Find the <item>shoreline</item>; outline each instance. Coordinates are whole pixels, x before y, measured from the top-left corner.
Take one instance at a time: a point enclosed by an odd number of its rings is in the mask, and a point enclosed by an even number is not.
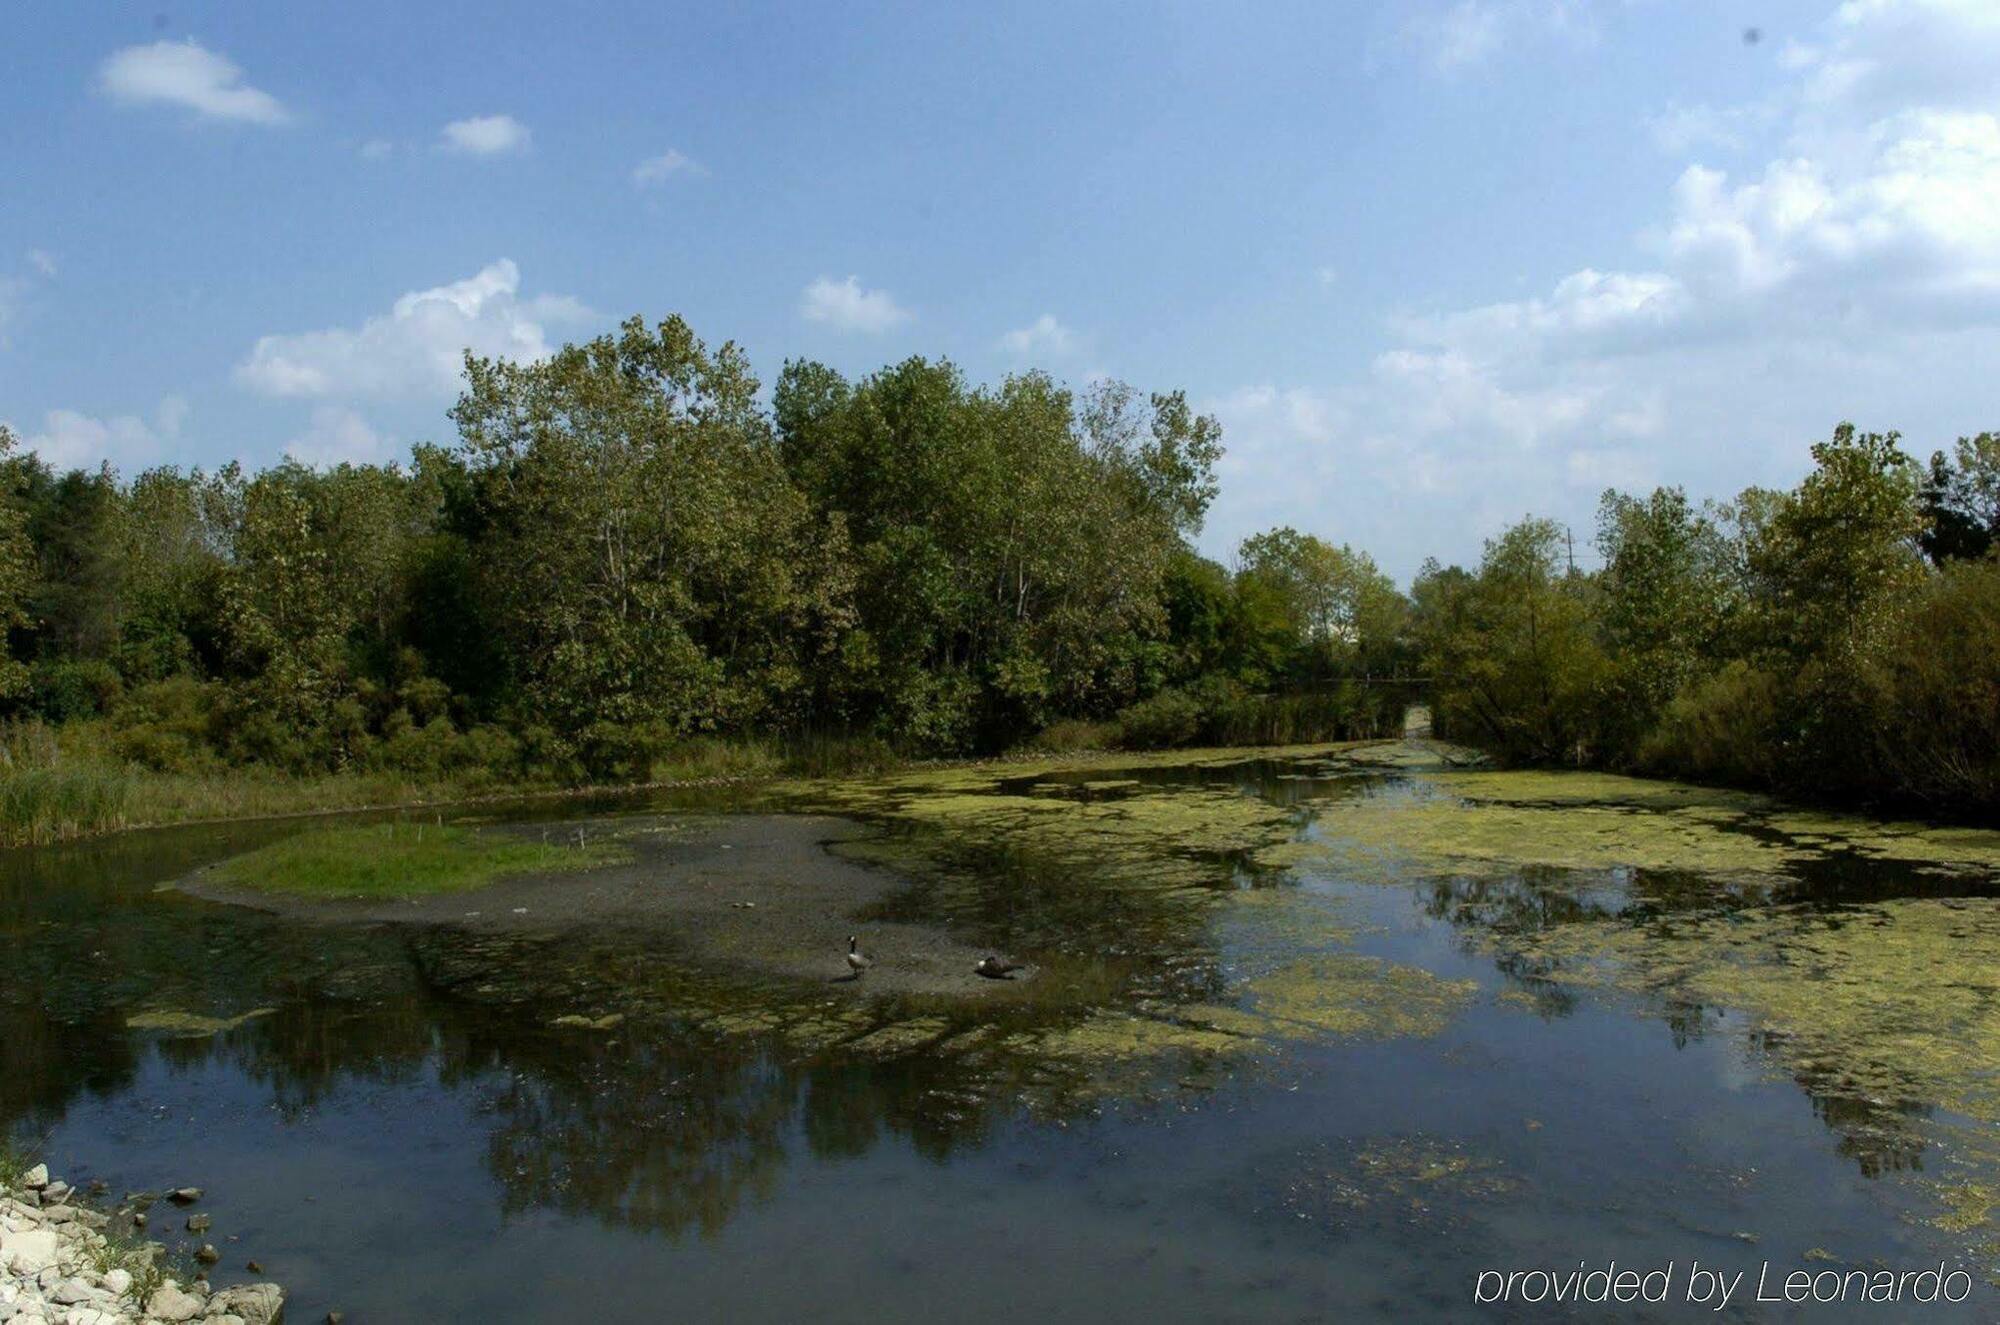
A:
[[[184,1225],[197,1240],[190,1254],[197,1267],[184,1282],[168,1274],[167,1244],[145,1239],[150,1210],[159,1205],[176,1212],[197,1208],[203,1194],[190,1186],[165,1195],[130,1193],[111,1214],[99,1209],[38,1163],[10,1182],[0,1183],[0,1320],[12,1325],[118,1325],[123,1321],[167,1325],[271,1325],[282,1320],[286,1294],[278,1284],[263,1281],[211,1288],[205,1268],[221,1261],[220,1253],[201,1237],[211,1225],[207,1213],[190,1214]]]

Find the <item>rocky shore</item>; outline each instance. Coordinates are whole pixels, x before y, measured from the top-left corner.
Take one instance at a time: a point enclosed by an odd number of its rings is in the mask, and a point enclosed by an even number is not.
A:
[[[114,1216],[98,1209],[60,1180],[51,1179],[45,1166],[35,1165],[11,1185],[0,1185],[0,1325],[184,1325],[274,1325],[282,1319],[284,1296],[277,1284],[261,1283],[211,1290],[198,1268],[183,1283],[170,1276],[165,1245],[143,1239],[150,1206],[163,1199],[171,1207],[196,1205],[202,1193],[189,1187],[158,1198],[146,1193],[132,1193]],[[204,1268],[220,1258],[213,1246],[203,1243],[194,1252],[194,1263]],[[194,1213],[185,1220],[189,1231],[198,1234],[209,1226],[206,1216]]]

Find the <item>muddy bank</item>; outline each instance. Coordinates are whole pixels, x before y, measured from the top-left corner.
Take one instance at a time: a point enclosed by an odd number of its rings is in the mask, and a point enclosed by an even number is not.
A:
[[[831,847],[861,842],[868,830],[853,821],[827,815],[636,815],[527,826],[489,826],[483,831],[558,842],[614,840],[629,850],[630,860],[574,872],[514,875],[470,891],[398,899],[326,900],[286,896],[218,884],[200,870],[174,885],[193,896],[321,922],[449,925],[481,931],[541,934],[597,927],[644,933],[690,963],[829,985],[854,992],[978,995],[1034,978],[1031,969],[999,982],[974,975],[972,968],[986,953],[941,927],[908,921],[862,920],[908,882],[894,871],[835,853]],[[875,964],[857,979],[843,958],[852,933]]]

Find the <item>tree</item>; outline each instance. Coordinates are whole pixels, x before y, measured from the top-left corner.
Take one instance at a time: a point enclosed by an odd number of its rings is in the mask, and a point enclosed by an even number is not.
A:
[[[10,646],[0,652],[0,699],[13,699],[26,689],[29,671],[12,648],[12,636],[33,624],[27,606],[34,584],[35,570],[34,549],[26,531],[26,515],[15,492],[26,462],[15,454],[17,438],[4,424],[0,424],[0,469],[6,481],[0,484],[0,638],[7,638]]]
[[[1563,529],[1549,520],[1527,519],[1488,541],[1477,575],[1431,569],[1420,578],[1418,598],[1427,619],[1421,631],[1427,667],[1435,678],[1437,715],[1442,732],[1478,739],[1508,757],[1535,762],[1576,762],[1593,755],[1598,726],[1598,701],[1608,665],[1595,635],[1588,578],[1566,570],[1566,544]]]
[[[2000,540],[2000,434],[1986,433],[1958,440],[1952,460],[1941,451],[1933,453],[1921,487],[1919,500],[1924,527],[1918,536],[1922,549],[1935,565],[1942,565],[1951,560],[1975,560],[1988,554]]]
[[[740,349],[729,343],[712,353],[678,317],[651,328],[633,317],[619,331],[529,365],[467,356],[467,387],[455,408],[481,594],[512,657],[525,717],[572,736],[592,727],[647,723],[675,733],[797,720],[811,711],[814,680],[837,651],[851,618],[847,538],[842,518],[817,515],[787,478],[755,400],[757,384]]]

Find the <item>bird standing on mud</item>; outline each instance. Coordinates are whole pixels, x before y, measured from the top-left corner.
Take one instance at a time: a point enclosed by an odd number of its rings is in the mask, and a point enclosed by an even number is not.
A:
[[[853,978],[857,979],[874,964],[873,959],[861,953],[858,948],[858,937],[850,934],[849,946],[845,959]]]
[[[1022,968],[1020,964],[994,955],[989,955],[980,959],[973,968],[975,974],[991,979],[1011,979],[1011,973]]]

